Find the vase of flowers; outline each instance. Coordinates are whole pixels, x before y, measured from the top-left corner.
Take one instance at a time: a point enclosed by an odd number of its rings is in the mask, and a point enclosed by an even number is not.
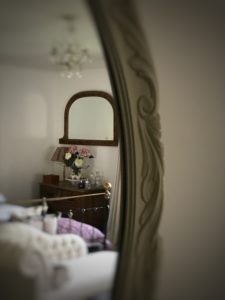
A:
[[[84,147],[80,148],[80,149],[76,146],[70,146],[64,156],[64,159],[65,165],[70,167],[73,171],[72,179],[80,179],[81,175],[81,171],[83,168],[87,168],[89,166],[86,166],[84,162],[85,158],[93,158],[93,156],[90,152],[88,148]]]

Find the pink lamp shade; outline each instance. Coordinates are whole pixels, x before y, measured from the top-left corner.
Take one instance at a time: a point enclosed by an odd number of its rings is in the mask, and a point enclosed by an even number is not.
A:
[[[51,161],[54,161],[64,163],[64,158],[65,154],[68,150],[68,147],[57,147],[51,159]]]

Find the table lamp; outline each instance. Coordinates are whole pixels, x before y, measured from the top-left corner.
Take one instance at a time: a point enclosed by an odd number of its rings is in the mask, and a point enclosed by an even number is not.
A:
[[[63,163],[63,180],[65,180],[65,167],[66,167],[64,162],[64,158],[65,154],[68,150],[68,147],[62,146],[61,147],[57,147],[51,159],[51,161],[53,161]]]

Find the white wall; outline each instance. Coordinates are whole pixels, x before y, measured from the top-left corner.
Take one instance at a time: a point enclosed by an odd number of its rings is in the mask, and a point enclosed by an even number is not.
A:
[[[225,86],[224,82],[225,74],[225,1],[185,1],[141,0],[139,8],[144,29],[154,61],[159,84],[159,91],[162,132],[162,139],[165,150],[164,205],[163,214],[159,230],[162,241],[162,256],[158,284],[156,291],[155,300],[175,300],[224,299],[225,291],[224,279],[225,275],[225,183]]]
[[[111,93],[111,89],[106,69],[96,69],[84,70],[82,80],[75,77],[71,79],[62,78],[56,73],[21,66],[1,64],[0,69],[0,193],[3,193],[9,200],[26,199],[39,197],[39,183],[42,179],[42,175],[53,172],[62,176],[62,166],[56,163],[50,161],[52,155],[58,143],[58,139],[63,136],[63,130],[64,110],[67,102],[72,95],[79,91],[96,89],[105,91]],[[117,159],[118,147],[93,147],[92,145],[91,150],[95,157],[92,163],[93,170],[100,170],[113,184],[115,173],[114,161]]]

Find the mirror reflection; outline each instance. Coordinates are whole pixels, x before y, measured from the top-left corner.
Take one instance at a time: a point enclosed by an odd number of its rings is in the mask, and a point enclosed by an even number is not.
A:
[[[74,102],[71,107],[69,113],[69,120],[68,133],[69,139],[109,140],[113,140],[113,110],[111,104],[103,98],[99,97],[85,97]]]
[[[59,139],[59,143],[64,144],[96,145],[107,146],[118,146],[118,127],[114,99],[109,93],[102,91],[82,91],[75,94],[70,98],[66,105],[64,115],[64,136]]]
[[[87,298],[105,291],[109,293],[112,287],[117,256],[117,234],[119,222],[118,215],[120,204],[120,165],[119,144],[112,148],[94,144],[87,145],[76,143],[78,150],[70,149],[71,143],[59,144],[59,138],[63,136],[64,121],[63,116],[67,101],[76,94],[85,90],[103,90],[112,96],[109,77],[97,32],[89,11],[82,1],[67,0],[63,1],[45,1],[45,7],[40,1],[14,1],[14,10],[12,10],[12,1],[3,3],[0,14],[0,38],[2,42],[0,50],[0,88],[1,92],[0,107],[0,221],[0,243],[1,249],[20,244],[20,250],[32,255],[37,248],[42,259],[39,264],[37,256],[37,271],[32,269],[36,275],[28,280],[24,270],[30,270],[31,265],[24,265],[23,270],[17,270],[16,266],[20,265],[20,261],[9,266],[3,262],[11,261],[10,253],[0,253],[0,273],[5,275],[1,283],[2,288],[1,293],[7,299],[32,299],[32,295],[53,299],[57,289],[58,299],[66,299],[73,296],[77,299]],[[55,40],[66,36],[61,25],[61,17],[69,13],[77,16],[74,34],[84,50],[88,47],[92,62],[79,67],[79,77],[75,71],[50,62],[50,50],[52,55],[52,45],[58,45]],[[106,101],[102,112],[102,101],[98,98],[93,101],[91,108],[95,112],[95,119],[90,120],[89,130],[97,132],[97,128],[93,130],[96,120],[101,120],[97,127],[107,128],[106,123],[112,124],[112,110]],[[81,166],[81,161],[86,159],[82,147],[88,148],[94,158],[87,162],[88,168],[84,168],[78,181],[71,178],[72,167],[65,164],[66,156],[78,153],[77,167]],[[84,125],[91,116],[86,116],[73,127],[79,126],[78,132],[82,132]],[[105,182],[111,182],[110,199],[105,198]],[[110,133],[99,134],[97,138],[112,139],[112,128],[110,124]],[[73,124],[72,120],[77,118],[72,107],[68,121]],[[65,151],[61,156],[54,157],[56,150],[62,147]],[[109,214],[99,213],[101,207],[107,208],[110,203]],[[50,286],[48,274],[54,274],[54,284]],[[38,286],[40,290],[31,290],[25,287],[29,286]],[[69,134],[73,137],[77,133],[70,129]],[[103,272],[106,285],[101,285]],[[87,131],[86,134],[87,139],[93,138]],[[94,277],[98,283],[92,288]],[[97,216],[97,224],[92,220]],[[99,267],[91,268],[92,263]],[[87,218],[82,212],[88,213]],[[71,289],[63,288],[68,285]],[[27,241],[26,245],[20,241]],[[94,256],[88,255],[92,251]],[[46,266],[41,264],[46,261]],[[91,100],[87,98],[84,102]],[[45,267],[49,268],[47,273]]]

